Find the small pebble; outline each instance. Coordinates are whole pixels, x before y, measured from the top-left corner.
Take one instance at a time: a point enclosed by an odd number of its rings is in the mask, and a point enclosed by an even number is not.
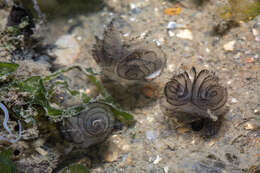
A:
[[[234,48],[236,41],[234,40],[232,41],[231,41],[225,44],[223,47],[225,51],[233,51],[234,49]]]
[[[231,101],[233,103],[237,103],[238,101],[236,98],[232,98]]]
[[[148,31],[146,31],[142,33],[141,32],[140,37],[141,39],[145,38],[148,33]]]
[[[165,42],[164,36],[163,38],[162,36],[158,38],[159,42],[162,44],[166,43]]]
[[[148,131],[146,131],[146,137],[148,140],[152,140],[156,139],[157,135],[157,132],[152,130]]]
[[[167,28],[168,29],[175,29],[177,26],[176,22],[171,21],[171,22],[168,23]]]
[[[179,134],[183,134],[190,131],[190,129],[185,127],[181,127],[177,128],[177,133]]]
[[[167,167],[166,165],[163,169],[165,173],[168,173],[169,169],[168,165]]]
[[[180,31],[175,35],[178,37],[184,39],[193,40],[193,36],[191,31],[187,29],[185,29]]]
[[[111,136],[111,143],[110,143],[112,147],[117,147],[115,148],[122,150],[120,151],[128,152],[130,150],[130,146],[125,139],[118,135],[115,135]]]
[[[80,41],[82,40],[82,37],[81,36],[77,36],[77,40]]]
[[[132,17],[131,16],[130,21],[134,22],[132,21],[136,21],[136,19]]]
[[[214,140],[211,140],[208,144],[211,148],[214,144],[215,146],[216,141]]]
[[[259,31],[256,29],[252,29],[252,32],[254,36],[260,35]]]
[[[177,24],[176,22],[172,21],[171,21],[167,24],[167,28],[168,30],[173,29],[181,29],[182,27],[182,29],[186,28],[186,26],[182,24]]]
[[[240,51],[239,53],[237,53],[234,57],[234,59],[239,59],[241,55]]]
[[[70,24],[71,24],[75,21],[73,19],[69,19],[68,22]]]
[[[127,37],[131,34],[128,33],[125,33],[124,32],[123,37]]]
[[[154,119],[153,117],[149,117],[148,115],[147,120],[147,121],[151,123],[152,121],[153,123]]]
[[[111,151],[106,153],[105,154],[105,160],[108,162],[113,162],[117,160],[118,158],[118,152],[116,151]]]
[[[169,30],[168,33],[169,37],[173,37],[175,34],[175,33]]]
[[[135,9],[136,7],[137,6],[133,3],[130,3],[129,5],[131,10]]]
[[[260,110],[256,109],[254,110],[254,114],[259,115],[260,115]]]
[[[60,37],[59,37],[55,44],[58,47],[54,49],[54,54],[55,54],[57,58],[56,57],[55,63],[63,65],[67,65],[68,66],[73,64],[75,60],[78,56],[80,52],[80,46],[74,37],[75,36],[69,35],[64,35]]]
[[[157,164],[163,159],[158,155],[157,154],[155,161],[154,159],[153,164]]]
[[[40,147],[37,147],[35,150],[40,154],[43,156],[45,156],[49,153],[47,151]]]
[[[121,147],[122,151],[128,152],[129,150],[130,152],[130,147],[131,149],[130,145],[126,144]]]
[[[125,159],[125,164],[127,165],[131,165],[133,162],[130,155],[127,155]]]
[[[245,59],[247,63],[250,63],[254,61],[255,60],[251,57],[248,57]]]
[[[228,83],[227,84],[229,85],[233,82],[230,80],[226,82]]]
[[[181,13],[182,9],[179,7],[171,7],[173,8],[168,8],[164,9],[164,14],[171,15],[177,15]]]
[[[175,65],[174,64],[170,64],[169,66],[168,64],[168,70],[171,72],[173,72],[175,68]]]
[[[252,119],[254,120],[250,120],[250,121],[246,123],[244,128],[247,130],[256,130],[260,129],[260,120],[258,119]]]
[[[138,8],[135,8],[131,9],[132,13],[136,14],[141,13],[141,9],[137,7]]]
[[[155,43],[159,48],[161,46],[161,42],[158,40],[154,39],[153,42],[155,42]]]

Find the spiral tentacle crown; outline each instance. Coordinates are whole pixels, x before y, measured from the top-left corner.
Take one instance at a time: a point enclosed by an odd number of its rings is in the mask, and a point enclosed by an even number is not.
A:
[[[111,132],[113,128],[114,124],[114,117],[109,106],[101,103],[91,103],[86,110],[82,112],[77,116],[71,117],[71,118],[64,121],[62,127],[62,131],[66,139],[83,148],[86,148],[90,146],[101,142],[104,141]]]
[[[108,26],[104,33],[102,41],[96,37],[96,43],[93,48],[92,54],[94,59],[98,64],[107,69],[107,68],[119,77],[123,79],[130,80],[151,80],[155,78],[161,74],[163,67],[164,69],[166,59],[165,59],[164,55],[160,49],[152,45],[147,45],[149,44],[143,42],[138,44],[134,43],[127,45],[122,40],[120,33],[115,30],[113,26],[113,21]]]
[[[217,121],[217,116],[223,113],[223,109],[225,104],[227,100],[227,89],[219,84],[219,79],[214,73],[207,70],[202,70],[197,74],[196,70],[194,67],[190,70],[193,76],[193,81],[187,72],[182,73],[178,75],[173,76],[171,80],[165,85],[164,92],[166,97],[166,101],[172,106],[172,109],[178,109],[184,112],[189,113],[195,113],[200,116],[206,118],[216,119]]]

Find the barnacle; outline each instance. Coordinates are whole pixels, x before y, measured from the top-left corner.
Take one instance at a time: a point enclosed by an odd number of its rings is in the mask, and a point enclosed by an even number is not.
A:
[[[196,70],[194,67],[190,70],[192,75],[190,75],[186,72],[173,76],[170,81],[166,85],[164,89],[165,97],[162,106],[166,113],[176,118],[178,122],[185,123],[189,122],[193,126],[197,126],[196,122],[201,122],[208,131],[213,126],[217,128],[220,124],[218,120],[225,113],[226,109],[225,104],[227,100],[227,89],[220,85],[218,77],[214,73],[207,70],[202,70],[197,74]],[[216,132],[212,129],[214,134]]]
[[[112,112],[109,106],[101,103],[92,103],[88,104],[86,110],[77,115],[63,121],[62,126],[61,125],[62,132],[67,140],[79,146],[79,147],[86,148],[90,146],[101,142],[104,141],[111,132],[113,128],[114,124],[114,117]]]
[[[92,52],[94,60],[105,70],[112,72],[112,74],[122,79],[129,80],[134,80],[138,81],[143,80],[150,80],[155,78],[160,75],[165,64],[165,59],[164,55],[160,49],[152,45],[150,45],[144,42],[136,43],[131,42],[127,45],[122,39],[120,32],[116,31],[113,25],[113,20],[108,26],[103,35],[103,41],[96,37],[96,43],[93,48],[93,52]]]

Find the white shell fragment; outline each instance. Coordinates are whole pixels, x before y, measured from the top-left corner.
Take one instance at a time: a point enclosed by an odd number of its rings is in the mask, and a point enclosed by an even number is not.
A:
[[[158,155],[157,154],[155,161],[154,159],[153,164],[157,164],[163,159]]]
[[[224,45],[223,47],[225,51],[233,51],[235,46],[236,41],[234,40],[233,40],[229,42]]]
[[[185,30],[181,30],[175,35],[179,38],[184,39],[193,40],[193,36],[191,31],[187,29],[183,29]]]

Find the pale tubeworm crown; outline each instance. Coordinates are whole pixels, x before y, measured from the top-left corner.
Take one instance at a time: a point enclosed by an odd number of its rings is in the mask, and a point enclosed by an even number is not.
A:
[[[103,40],[96,37],[96,43],[93,48],[92,54],[94,59],[103,69],[107,69],[120,78],[127,80],[150,80],[155,78],[160,75],[165,65],[165,56],[161,50],[155,46],[144,41],[135,42],[128,40],[122,40],[121,33],[115,30],[113,26],[113,20],[108,26],[103,35]]]

